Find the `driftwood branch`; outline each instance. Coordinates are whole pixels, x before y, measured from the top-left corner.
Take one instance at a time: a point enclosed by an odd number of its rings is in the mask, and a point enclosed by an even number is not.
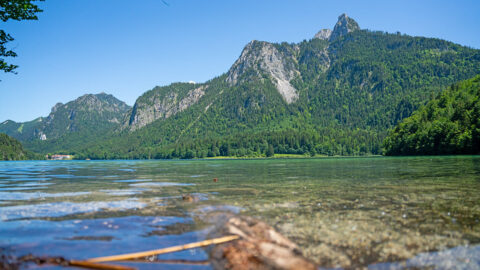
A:
[[[136,269],[136,268],[125,266],[120,265],[104,264],[90,262],[86,261],[71,260],[67,262],[69,266],[75,266],[79,267],[95,269],[112,270],[132,270]]]
[[[210,258],[211,264],[214,269],[232,269],[236,270],[257,269],[276,269],[293,270],[300,269],[313,270],[318,268],[313,263],[303,256],[296,245],[264,222],[248,217],[234,216],[229,218],[218,228],[213,232],[220,235],[230,234],[237,235],[241,237],[238,241],[226,243],[214,246],[210,252]]]
[[[129,260],[129,262],[140,263],[147,263],[145,264],[152,263],[171,264],[193,265],[209,265],[211,261],[207,260],[193,260],[173,259],[155,259],[151,260],[147,258],[148,259],[135,259]]]
[[[121,261],[128,260],[156,255],[174,252],[201,247],[217,244],[223,243],[235,240],[241,238],[237,235],[226,236],[202,241],[193,243],[160,249],[141,252],[110,256],[94,258],[86,260],[86,262],[95,263],[102,262],[117,261]]]

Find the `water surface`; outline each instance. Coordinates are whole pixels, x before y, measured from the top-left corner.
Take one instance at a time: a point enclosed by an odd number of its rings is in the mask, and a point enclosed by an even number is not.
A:
[[[80,259],[160,248],[207,239],[211,224],[207,214],[217,211],[225,211],[254,216],[267,222],[299,245],[304,254],[325,268],[368,266],[373,269],[433,266],[438,269],[452,261],[457,268],[480,267],[480,222],[480,157],[465,156],[461,157],[284,159],[266,160],[191,160],[161,161],[44,161],[0,162],[0,252],[13,257],[29,254],[55,256]],[[210,269],[209,264],[195,264],[209,258],[203,248],[159,256],[159,260],[193,260],[192,264],[154,263],[128,263],[144,270],[160,266],[173,269]],[[181,195],[190,195],[193,200],[183,200]]]

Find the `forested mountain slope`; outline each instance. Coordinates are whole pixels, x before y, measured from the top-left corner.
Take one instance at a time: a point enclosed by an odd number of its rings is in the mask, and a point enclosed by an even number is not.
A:
[[[426,105],[401,122],[389,135],[385,141],[385,155],[427,155],[450,154],[480,154],[480,75],[471,79],[454,84],[440,94]]]
[[[53,107],[48,117],[41,117],[29,122],[22,123],[18,123],[8,120],[0,124],[0,131],[5,133],[22,141],[28,148],[37,152],[69,151],[74,147],[79,147],[83,145],[87,142],[96,140],[105,136],[106,132],[111,132],[117,128],[123,120],[125,114],[130,108],[128,105],[112,96],[104,93],[94,95],[90,94],[84,95],[66,104],[58,103]]]
[[[3,133],[0,133],[0,161],[3,160],[25,160],[31,158],[31,155],[24,150],[20,142],[13,138]]]
[[[80,157],[101,158],[186,158],[224,155],[251,156],[265,156],[271,147],[275,153],[302,153],[336,155],[382,154],[381,146],[388,130],[439,93],[441,89],[451,84],[474,76],[480,71],[480,51],[437,39],[362,30],[354,20],[342,14],[333,30],[321,30],[313,39],[294,44],[253,41],[246,45],[240,56],[227,73],[201,84],[176,83],[169,86],[154,88],[138,99],[134,107],[124,119],[123,127],[117,135],[108,140],[92,143],[82,148],[71,149]]]

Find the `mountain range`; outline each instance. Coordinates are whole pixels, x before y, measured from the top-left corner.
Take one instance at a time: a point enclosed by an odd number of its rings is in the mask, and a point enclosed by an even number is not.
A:
[[[0,124],[0,131],[19,139],[27,148],[40,153],[59,152],[73,154],[78,158],[182,158],[228,156],[268,156],[274,153],[322,155],[359,155],[382,154],[382,144],[389,130],[436,96],[449,85],[475,76],[480,70],[480,50],[433,38],[414,37],[399,33],[388,33],[361,29],[359,23],[342,13],[332,30],[323,28],[311,39],[296,43],[273,43],[254,40],[247,44],[236,61],[227,72],[204,83],[174,83],[168,86],[156,87],[140,96],[132,107],[107,94],[86,95],[66,104],[56,104],[48,117],[41,117],[29,122],[17,123],[9,120]]]

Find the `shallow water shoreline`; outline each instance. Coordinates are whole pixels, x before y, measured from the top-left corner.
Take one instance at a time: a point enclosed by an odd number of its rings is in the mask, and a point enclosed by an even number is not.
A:
[[[204,218],[214,212],[225,211],[254,217],[264,221],[297,244],[305,255],[323,267],[367,267],[384,263],[405,262],[426,252],[448,250],[468,245],[473,248],[480,243],[480,214],[479,195],[480,156],[449,156],[445,157],[383,157],[217,160],[139,160],[101,161],[25,161],[0,163],[0,245],[2,253],[17,256],[29,253],[78,259],[111,254],[139,251],[139,242],[147,250],[206,239],[210,226],[216,222]],[[209,258],[203,251],[197,250],[160,257],[175,260],[186,258],[204,260]],[[467,253],[477,255],[475,248]]]

